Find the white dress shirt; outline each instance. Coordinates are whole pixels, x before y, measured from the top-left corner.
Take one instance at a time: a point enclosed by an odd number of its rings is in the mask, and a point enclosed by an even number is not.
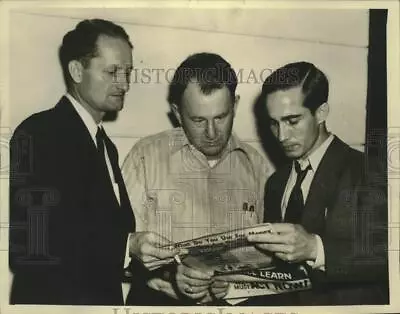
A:
[[[333,142],[334,137],[331,133],[328,138],[313,152],[306,158],[297,160],[299,163],[302,170],[304,170],[309,164],[311,168],[307,173],[301,185],[304,202],[306,202],[309,192],[311,184],[320,163],[329,146]],[[291,193],[296,183],[297,175],[293,161],[291,172],[289,178],[287,182],[281,204],[282,217],[284,217]],[[323,242],[319,236],[315,234],[317,241],[317,256],[315,261],[307,261],[308,264],[314,268],[317,268],[321,270],[325,270],[325,258]]]
[[[84,123],[90,134],[94,143],[97,148],[96,135],[98,127],[103,128],[102,123],[96,124],[93,118],[85,108],[81,105],[78,102],[73,96],[68,93],[65,96],[69,99],[73,106]],[[110,160],[109,155],[107,151],[107,147],[105,146],[105,157],[107,168],[111,179],[114,192],[119,204],[120,204],[120,197],[118,184],[115,181],[114,173],[113,173]]]

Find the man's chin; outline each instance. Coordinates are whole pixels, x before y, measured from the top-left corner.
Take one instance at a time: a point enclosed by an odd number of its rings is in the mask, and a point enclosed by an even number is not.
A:
[[[217,149],[203,149],[202,152],[209,160],[215,159],[219,159],[221,157],[223,149],[219,148],[215,148]]]
[[[114,96],[111,98],[109,98],[109,104],[108,102],[109,111],[118,111],[122,110],[124,106],[125,96]]]
[[[104,117],[103,116],[103,121],[115,121],[117,119],[119,111],[123,108],[120,109],[110,110],[106,111]]]
[[[118,112],[122,110],[124,106],[124,105],[123,101],[122,103],[114,103],[110,105],[107,111],[108,112]]]
[[[293,159],[297,159],[301,157],[303,155],[299,152],[295,151],[284,151],[285,154],[287,158]]]

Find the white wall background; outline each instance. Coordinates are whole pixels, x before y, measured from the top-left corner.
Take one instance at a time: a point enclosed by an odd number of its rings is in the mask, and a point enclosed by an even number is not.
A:
[[[138,8],[112,9],[26,9],[13,10],[10,15],[10,60],[9,67],[10,125],[11,129],[32,113],[53,107],[65,90],[57,55],[58,48],[65,33],[74,27],[83,18],[99,17],[109,19],[122,25],[130,36],[134,46],[134,62],[138,75],[133,74],[131,89],[127,96],[124,109],[117,120],[106,125],[107,130],[120,150],[120,162],[138,138],[170,128],[171,124],[166,115],[169,109],[166,99],[168,82],[172,78],[173,70],[190,54],[203,51],[217,52],[230,62],[236,71],[243,70],[242,82],[237,90],[241,97],[234,129],[241,138],[259,148],[252,112],[253,102],[261,88],[260,74],[264,73],[264,79],[268,73],[268,69],[273,70],[289,62],[304,60],[312,62],[326,73],[330,81],[330,97],[331,111],[327,126],[344,140],[356,148],[363,149],[365,126],[365,115],[367,76],[368,10],[345,10],[299,9],[295,10],[271,9],[191,9],[187,8],[143,9]],[[154,69],[150,79],[140,74],[143,68]],[[159,79],[156,70],[160,73]]]

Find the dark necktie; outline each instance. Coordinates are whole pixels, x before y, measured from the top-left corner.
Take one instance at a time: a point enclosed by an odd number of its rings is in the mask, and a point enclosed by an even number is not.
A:
[[[302,213],[304,209],[304,201],[303,194],[301,189],[301,185],[307,173],[311,168],[310,164],[302,171],[300,165],[297,160],[294,163],[297,176],[296,182],[291,193],[287,206],[285,216],[285,222],[292,223],[296,223],[296,224],[301,222]]]
[[[100,159],[102,165],[107,171],[107,173],[109,173],[108,170],[105,155],[105,141],[106,135],[104,129],[100,127],[97,128],[96,139],[97,149]]]
[[[114,177],[115,183],[117,183],[120,191],[120,197],[121,195],[121,190],[122,178],[120,170],[118,163],[118,154],[114,144],[112,142],[108,137],[105,132],[103,128],[98,127],[96,135],[97,150],[100,156],[100,160],[107,174],[109,174],[106,161],[105,154],[105,147],[107,147],[107,152],[110,162]],[[122,201],[121,197],[119,201]]]
[[[124,225],[130,233],[135,230],[135,219],[132,215],[132,211],[129,199],[119,166],[118,161],[118,152],[114,144],[111,140],[106,134],[103,128],[98,127],[96,134],[97,151],[99,155],[99,160],[102,166],[104,171],[110,176],[107,165],[105,155],[105,147],[107,148],[107,152],[113,173],[115,182],[118,185],[119,191],[120,208],[123,209],[122,215],[120,217],[122,231]],[[124,269],[124,273],[122,276],[124,282],[131,282],[131,278],[125,278],[130,276],[126,275],[126,271],[130,272],[130,265],[128,268]]]
[[[96,140],[97,150],[101,160],[106,166],[105,151],[104,146],[105,132],[102,128],[98,127],[97,130],[96,136]]]

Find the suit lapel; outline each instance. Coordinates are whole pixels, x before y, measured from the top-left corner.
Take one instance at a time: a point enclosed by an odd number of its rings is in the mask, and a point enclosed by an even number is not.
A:
[[[121,224],[128,226],[126,230],[133,231],[135,228],[135,223],[129,199],[119,166],[115,170],[116,180],[120,190],[120,199],[121,205],[119,205],[113,189],[109,175],[108,170],[97,166],[96,160],[98,159],[97,148],[86,126],[68,99],[64,95],[56,106],[55,110],[59,116],[62,129],[63,138],[62,140],[69,144],[68,149],[77,151],[79,160],[79,164],[86,165],[93,165],[88,169],[82,169],[82,171],[87,171],[88,176],[93,179],[97,177],[100,179],[96,181],[100,191],[101,186],[105,187],[106,194],[111,198],[115,208],[121,207],[122,210],[116,212],[121,212]],[[108,156],[116,156],[117,159],[115,164],[118,165],[118,153],[116,147],[107,136],[106,140],[107,149],[112,149],[115,153]]]
[[[264,221],[269,222],[281,222],[283,221],[281,205],[283,196],[290,173],[291,169],[291,163],[285,165],[279,170],[273,174],[266,184],[265,193],[265,198],[264,205],[265,203]]]
[[[112,183],[107,169],[99,157],[96,146],[86,126],[77,112],[69,100],[64,95],[56,106],[55,109],[61,118],[62,124],[63,141],[69,144],[69,149],[77,151],[78,159],[77,164],[85,165],[85,167],[90,167],[82,170],[86,172],[88,177],[96,181],[99,191],[107,191],[107,196],[110,193],[109,197],[112,199],[115,206],[120,206],[116,197]],[[112,148],[116,150],[115,146]]]
[[[332,198],[335,194],[336,187],[342,171],[345,165],[345,162],[349,146],[344,143],[335,136],[335,137],[331,144],[328,148],[320,163],[310,187],[309,193],[305,205],[305,207],[302,219],[302,224],[308,231],[315,232],[320,229],[323,228],[326,215],[328,209]]]
[[[62,132],[68,142],[74,141],[71,145],[79,145],[80,149],[86,150],[85,153],[90,153],[90,157],[96,154],[96,147],[94,142],[86,126],[73,106],[69,100],[64,95],[57,104],[55,108],[56,113],[60,116],[60,121],[62,121]]]

